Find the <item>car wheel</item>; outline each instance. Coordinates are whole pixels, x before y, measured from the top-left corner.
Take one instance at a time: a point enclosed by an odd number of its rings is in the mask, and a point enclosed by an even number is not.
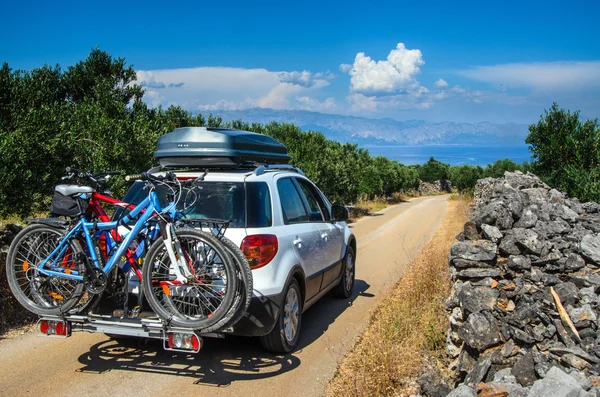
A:
[[[260,338],[262,346],[267,350],[277,353],[289,353],[295,348],[298,342],[301,328],[302,312],[303,304],[301,291],[298,283],[296,279],[292,278],[287,288],[285,293],[282,307],[279,313],[277,322],[273,330],[268,334]]]
[[[353,248],[348,245],[346,254],[343,260],[343,273],[341,278],[337,286],[333,288],[332,292],[335,297],[346,299],[352,295],[355,279],[355,254]]]

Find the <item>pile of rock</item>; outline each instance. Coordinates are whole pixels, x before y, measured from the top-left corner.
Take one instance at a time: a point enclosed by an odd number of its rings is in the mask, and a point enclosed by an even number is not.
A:
[[[600,396],[600,376],[600,339],[598,335],[600,312],[600,204],[583,203],[549,187],[533,174],[507,173],[504,178],[479,180],[476,189],[473,219],[466,223],[449,255],[451,276],[454,282],[447,306],[451,313],[447,347],[459,385],[450,396],[541,396]]]
[[[418,190],[420,194],[425,195],[430,195],[448,192],[452,192],[452,183],[448,180],[439,180],[432,183],[426,182],[421,181]]]

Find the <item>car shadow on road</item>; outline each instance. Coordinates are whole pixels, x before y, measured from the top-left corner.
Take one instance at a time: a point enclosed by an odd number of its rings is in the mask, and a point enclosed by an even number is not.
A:
[[[258,338],[247,338],[231,336],[222,339],[204,338],[204,346],[199,354],[188,354],[165,351],[162,346],[162,341],[134,338],[108,339],[92,346],[89,351],[81,355],[78,360],[83,365],[77,372],[95,373],[99,374],[115,370],[151,373],[192,378],[194,384],[218,387],[225,387],[236,381],[255,380],[273,377],[294,370],[302,363],[297,353],[318,339],[336,319],[358,296],[369,297],[374,296],[366,292],[370,285],[362,280],[356,280],[353,296],[348,299],[336,299],[328,296],[324,297],[304,314],[301,338],[296,351],[286,355],[278,355],[266,352],[261,346]]]

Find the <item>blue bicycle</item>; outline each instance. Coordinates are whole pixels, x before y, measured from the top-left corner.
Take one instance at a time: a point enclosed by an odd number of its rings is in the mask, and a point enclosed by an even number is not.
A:
[[[125,216],[114,222],[90,222],[85,217],[85,204],[91,188],[83,186],[72,186],[61,194],[72,200],[69,208],[77,208],[77,221],[67,225],[63,220],[51,219],[41,220],[25,228],[12,242],[7,259],[7,274],[10,288],[15,296],[25,308],[39,315],[63,315],[76,306],[85,293],[95,295],[102,294],[112,281],[109,275],[119,264],[126,251],[151,221],[157,221],[162,235],[151,244],[143,266],[143,289],[150,305],[157,315],[175,326],[188,327],[195,329],[208,329],[221,322],[230,310],[238,287],[235,265],[223,244],[211,234],[189,228],[176,228],[177,214],[176,207],[182,196],[183,187],[191,187],[196,181],[186,181],[183,185],[171,172],[161,177],[144,172],[138,179],[145,181],[150,187],[148,196]],[[107,257],[105,262],[99,253],[94,236],[100,232],[113,230],[121,226],[132,229]],[[155,190],[160,185],[168,187],[172,193],[167,195],[169,202],[163,207]]]

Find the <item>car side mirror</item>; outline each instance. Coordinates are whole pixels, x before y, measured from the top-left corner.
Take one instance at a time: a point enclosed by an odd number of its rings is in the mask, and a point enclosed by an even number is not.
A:
[[[344,206],[338,205],[333,205],[331,208],[332,217],[332,221],[334,222],[338,222],[345,221],[349,218],[349,213],[348,209]]]

